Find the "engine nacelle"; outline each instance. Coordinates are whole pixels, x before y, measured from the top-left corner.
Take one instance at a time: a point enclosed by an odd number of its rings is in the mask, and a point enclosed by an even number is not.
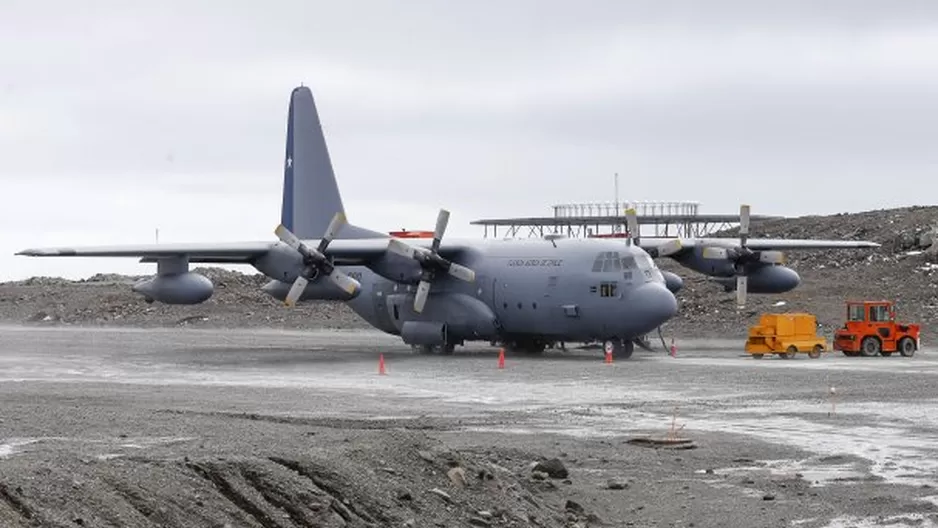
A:
[[[797,272],[790,268],[780,265],[766,265],[752,269],[747,274],[747,293],[762,294],[776,294],[788,292],[796,288],[800,283],[800,277]],[[736,291],[736,278],[714,278],[713,280],[723,285],[726,292]]]
[[[147,279],[142,280],[131,287],[134,292],[144,295],[148,302],[157,301],[167,304],[178,304],[189,305],[202,303],[213,295],[214,288],[212,283],[206,276],[190,272],[168,275],[160,275]]]
[[[677,293],[683,286],[683,281],[681,277],[674,273],[668,271],[660,270],[665,280],[666,285],[667,289],[673,293]]]
[[[327,280],[316,280],[318,281],[308,283],[298,301],[317,300],[344,301],[351,300],[359,295],[360,289],[351,294],[341,289],[331,282]],[[275,280],[271,280],[261,288],[263,292],[280,301],[284,301],[293,284]],[[348,274],[354,278],[356,278],[353,271]]]

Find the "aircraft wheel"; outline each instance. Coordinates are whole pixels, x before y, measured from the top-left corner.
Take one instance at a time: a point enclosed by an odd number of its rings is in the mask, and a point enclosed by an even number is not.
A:
[[[875,356],[879,354],[881,350],[881,343],[876,337],[868,336],[862,340],[861,345],[861,351],[862,355],[867,357],[871,357]]]
[[[412,345],[412,350],[417,353],[423,355],[428,355],[434,353],[434,347],[431,345]]]
[[[916,343],[912,338],[908,337],[903,337],[898,344],[898,348],[901,355],[905,357],[911,357],[914,355],[916,348]]]
[[[809,357],[813,359],[816,359],[820,357],[823,350],[823,347],[820,345],[815,345],[809,353]]]

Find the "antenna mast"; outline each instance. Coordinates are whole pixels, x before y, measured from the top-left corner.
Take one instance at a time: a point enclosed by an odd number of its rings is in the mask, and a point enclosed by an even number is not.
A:
[[[618,173],[616,172],[614,176],[615,194],[615,215],[617,218],[621,216],[621,213],[619,203],[619,194]],[[620,226],[617,222],[615,225],[615,231],[617,234],[620,230]]]

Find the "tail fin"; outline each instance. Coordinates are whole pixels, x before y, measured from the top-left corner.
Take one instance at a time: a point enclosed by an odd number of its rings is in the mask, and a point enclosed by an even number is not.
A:
[[[284,173],[283,199],[281,213],[281,223],[301,239],[313,239],[322,237],[337,211],[345,213],[319,117],[311,91],[305,85],[294,89],[291,94],[288,117]],[[386,237],[386,235],[347,224],[335,238],[363,238]]]

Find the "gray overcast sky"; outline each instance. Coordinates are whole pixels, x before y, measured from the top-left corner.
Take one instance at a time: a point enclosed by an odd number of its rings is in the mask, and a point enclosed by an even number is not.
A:
[[[152,272],[132,259],[32,259],[11,254],[29,246],[151,242],[158,226],[161,242],[272,239],[279,215],[286,109],[290,90],[301,82],[313,88],[350,220],[377,229],[432,229],[438,207],[453,211],[448,236],[482,237],[482,228],[467,225],[476,218],[551,214],[552,203],[613,200],[613,173],[619,172],[622,200],[697,200],[705,213],[736,212],[740,200],[752,204],[755,213],[797,215],[934,203],[938,184],[938,2],[930,1],[575,1],[532,0],[455,2],[420,0],[397,1],[140,2],[4,0],[0,10],[0,279],[52,274],[78,278],[99,271]]]

